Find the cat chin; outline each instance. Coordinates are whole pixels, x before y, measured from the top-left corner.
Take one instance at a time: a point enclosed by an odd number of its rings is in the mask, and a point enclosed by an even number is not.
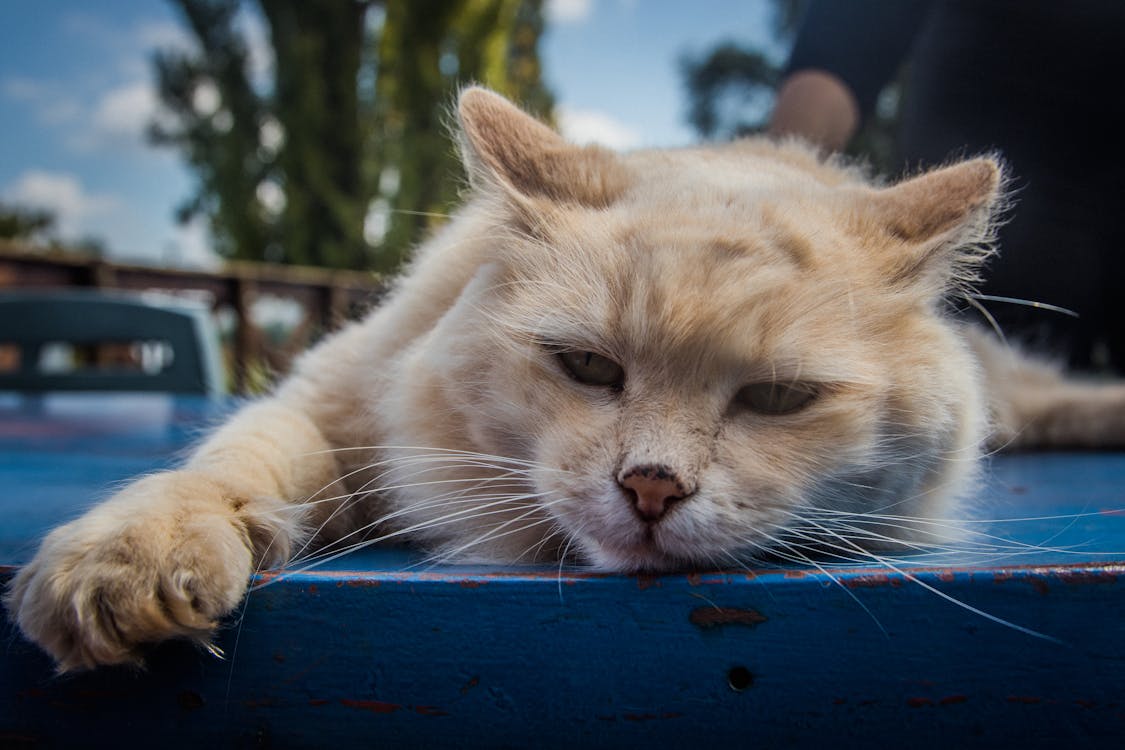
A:
[[[590,566],[599,571],[619,573],[658,573],[689,569],[693,567],[689,562],[670,555],[652,543],[646,542],[624,548],[608,547],[588,539],[583,546],[583,554]]]

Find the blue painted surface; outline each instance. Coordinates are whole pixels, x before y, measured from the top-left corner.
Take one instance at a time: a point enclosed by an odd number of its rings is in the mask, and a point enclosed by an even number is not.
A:
[[[155,648],[146,674],[119,669],[55,679],[46,658],[7,627],[0,635],[0,746],[65,747],[75,744],[282,747],[370,746],[613,747],[708,741],[744,746],[996,747],[1031,746],[1120,747],[1125,731],[1125,454],[1031,454],[995,458],[976,512],[983,532],[1013,542],[1058,548],[1029,554],[894,560],[903,573],[860,567],[792,568],[651,577],[593,575],[547,568],[419,567],[405,550],[380,550],[349,556],[319,570],[264,580],[218,641],[229,657],[221,662],[182,643]],[[29,407],[0,399],[0,564],[25,561],[41,531],[76,514],[120,479],[169,464],[217,412],[203,400],[63,400]],[[925,586],[989,614],[1058,639],[1038,639],[956,606]]]

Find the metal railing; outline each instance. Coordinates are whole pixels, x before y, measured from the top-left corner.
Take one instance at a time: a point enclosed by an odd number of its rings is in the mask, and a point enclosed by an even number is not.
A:
[[[386,287],[383,279],[377,273],[230,261],[214,271],[127,264],[70,253],[58,253],[0,240],[0,288],[79,287],[161,292],[205,301],[219,319],[234,391],[242,392],[253,386],[254,370],[264,368],[271,372],[284,372],[292,358],[320,335],[357,316],[376,303]],[[255,320],[255,303],[270,296],[298,304],[302,313],[300,320],[280,337],[268,335]]]

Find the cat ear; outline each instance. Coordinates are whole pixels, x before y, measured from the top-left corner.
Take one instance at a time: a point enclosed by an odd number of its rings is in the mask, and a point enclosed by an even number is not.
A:
[[[875,198],[875,219],[896,246],[887,266],[894,283],[905,284],[922,283],[942,291],[952,284],[977,282],[977,270],[989,253],[994,225],[993,218],[1002,195],[1002,169],[997,159],[978,158],[928,172],[878,191]]]
[[[626,173],[618,158],[612,152],[597,146],[580,147],[567,142],[554,130],[522,111],[504,98],[483,88],[471,87],[462,92],[458,107],[463,157],[472,182],[476,187],[497,187],[521,203],[526,199],[543,199],[592,207],[603,207],[612,203],[626,188]]]

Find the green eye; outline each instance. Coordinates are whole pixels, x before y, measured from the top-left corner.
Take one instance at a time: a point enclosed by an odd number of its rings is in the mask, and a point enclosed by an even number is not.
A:
[[[762,414],[775,415],[789,414],[801,410],[810,404],[819,393],[814,385],[803,383],[786,384],[775,382],[767,382],[748,385],[739,390],[736,399],[738,403],[751,410]]]
[[[587,351],[562,351],[557,354],[558,359],[566,371],[578,382],[589,385],[618,387],[622,384],[624,377],[623,368],[615,362],[601,355]]]

